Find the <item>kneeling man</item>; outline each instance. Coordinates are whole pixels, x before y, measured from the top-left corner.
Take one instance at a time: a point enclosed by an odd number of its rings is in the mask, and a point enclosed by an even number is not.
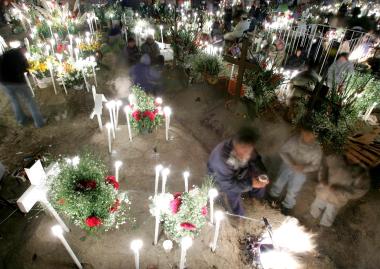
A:
[[[243,216],[244,212],[241,201],[241,194],[245,192],[249,192],[250,197],[263,198],[265,194],[265,188],[269,181],[262,179],[261,175],[265,175],[266,171],[260,156],[255,149],[255,144],[259,137],[255,129],[248,127],[244,127],[232,138],[228,139],[217,145],[209,157],[208,166],[209,173],[215,178],[217,186],[221,192],[226,194],[232,213]]]

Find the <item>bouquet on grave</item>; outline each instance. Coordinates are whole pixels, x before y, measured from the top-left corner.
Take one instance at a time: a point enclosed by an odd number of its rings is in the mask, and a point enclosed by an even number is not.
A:
[[[38,79],[42,79],[50,76],[49,64],[54,65],[56,61],[53,56],[48,56],[40,54],[33,54],[29,60],[28,61],[29,66],[28,69],[30,73]]]
[[[57,64],[57,72],[58,80],[62,84],[64,83],[67,88],[74,88],[79,87],[83,88],[85,83],[84,79],[84,75],[88,77],[92,76],[92,65],[96,63],[87,59],[77,61],[73,62],[72,60],[68,60],[61,64]]]
[[[131,117],[130,118],[131,124],[135,130],[136,130],[140,133],[146,132],[151,132],[155,129],[162,124],[163,118],[162,104],[162,100],[158,98],[156,100],[154,97],[147,94],[137,85],[133,85],[131,88],[132,93],[129,99],[132,111]]]
[[[188,236],[193,238],[199,235],[201,230],[207,221],[208,210],[207,206],[208,198],[208,192],[212,185],[212,181],[208,179],[201,187],[195,187],[188,192],[169,194],[171,193],[163,193],[159,194],[153,198],[151,198],[152,202],[150,206],[150,212],[154,217],[159,210],[160,214],[160,219],[163,223],[163,228],[166,235],[172,240],[179,242],[183,237]]]
[[[67,216],[76,225],[89,232],[102,231],[107,231],[113,228],[118,229],[120,225],[124,224],[131,219],[129,215],[130,203],[126,192],[119,192],[119,185],[114,176],[107,176],[105,164],[94,156],[87,153],[82,156],[72,159],[63,159],[59,161],[59,172],[57,176],[49,180],[49,198],[55,208]]]

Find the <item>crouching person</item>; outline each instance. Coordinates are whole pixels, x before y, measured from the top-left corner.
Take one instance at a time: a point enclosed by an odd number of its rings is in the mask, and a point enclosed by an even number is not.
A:
[[[358,199],[365,195],[369,189],[370,183],[370,179],[366,170],[359,165],[350,163],[343,157],[334,155],[331,155],[323,159],[322,165],[319,174],[319,183],[316,189],[316,197],[311,206],[310,213],[315,218],[320,218],[320,225],[328,227],[332,225],[339,210],[351,200]]]
[[[232,213],[242,216],[244,215],[244,211],[241,200],[242,193],[249,192],[249,196],[260,199],[264,198],[266,185],[270,182],[267,180],[260,180],[258,176],[265,174],[265,169],[260,156],[255,149],[255,145],[258,139],[257,131],[248,127],[244,127],[232,138],[224,141],[218,145],[212,152],[209,158],[208,165],[209,174],[214,176],[218,189],[226,195]]]

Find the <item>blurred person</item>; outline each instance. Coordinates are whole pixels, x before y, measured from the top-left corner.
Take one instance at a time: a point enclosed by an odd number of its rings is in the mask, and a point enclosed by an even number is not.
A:
[[[138,47],[137,47],[135,39],[130,37],[128,40],[127,44],[126,51],[127,60],[129,64],[136,64],[139,60],[141,56],[141,54]]]
[[[215,147],[209,158],[207,166],[210,175],[214,176],[218,189],[226,195],[228,203],[231,209],[233,214],[244,216],[244,209],[242,205],[241,198],[242,193],[249,192],[249,196],[261,199],[265,196],[265,188],[269,181],[264,182],[259,180],[259,175],[266,174],[266,170],[261,160],[261,156],[257,153],[255,145],[259,137],[257,131],[249,127],[242,127],[235,136],[222,142]]]
[[[230,41],[234,41],[234,40],[242,37],[244,33],[244,32],[248,30],[250,25],[250,19],[249,21],[246,15],[242,15],[241,18],[240,22],[236,25],[233,31],[225,34],[224,37],[224,39]]]
[[[281,211],[284,215],[289,215],[296,204],[296,199],[299,192],[305,182],[307,173],[318,171],[319,170],[322,157],[322,150],[317,140],[315,135],[310,127],[306,125],[304,125],[298,134],[291,136],[281,148],[280,155],[282,162],[277,180],[274,183],[269,192],[269,200],[273,202],[278,202],[282,192],[286,189],[286,193],[285,198],[282,202]]]
[[[359,165],[349,161],[342,156],[335,155],[331,155],[324,158],[319,173],[319,183],[316,188],[316,197],[310,208],[310,213],[315,219],[320,218],[320,226],[330,227],[333,223],[340,209],[346,205],[349,201],[358,199],[364,196],[368,191],[370,187],[370,178],[366,170]]]
[[[346,53],[340,53],[338,56],[336,61],[329,67],[327,75],[327,86],[331,89],[339,87],[344,84],[344,82],[348,76],[354,72],[354,65],[353,63],[349,61],[348,56],[350,56]]]
[[[26,82],[24,75],[25,72],[28,72],[28,63],[22,48],[17,48],[6,51],[0,58],[0,76],[1,88],[8,97],[11,102],[11,105],[14,112],[17,123],[22,126],[24,126],[28,123],[28,118],[22,108],[22,101],[24,101],[33,118],[35,127],[40,128],[44,126],[45,122],[35,101],[32,95],[31,91]]]
[[[148,35],[145,42],[142,44],[141,49],[141,53],[144,54],[148,54],[150,58],[151,62],[155,62],[157,58],[160,54],[160,49],[158,43],[156,42],[155,41],[152,35]]]

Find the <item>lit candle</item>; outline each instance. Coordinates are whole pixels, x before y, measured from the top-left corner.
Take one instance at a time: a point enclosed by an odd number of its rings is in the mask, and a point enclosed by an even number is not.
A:
[[[58,237],[61,242],[73,260],[78,268],[81,269],[83,268],[81,264],[71,248],[66,240],[63,235],[63,231],[61,226],[57,225],[56,225],[51,228],[53,234],[57,237]]]
[[[187,250],[192,246],[192,238],[190,237],[183,237],[181,240],[181,251],[180,264],[179,268],[181,269],[185,269],[186,257]]]
[[[108,141],[109,153],[113,152],[112,151],[112,146],[111,135],[111,131],[112,125],[109,121],[106,125],[106,126],[108,133],[107,132],[108,136]]]
[[[115,122],[115,128],[119,127],[118,126],[118,124],[119,112],[120,108],[122,105],[123,104],[121,100],[118,100],[114,103],[116,104],[115,109],[116,109]]]
[[[82,70],[82,74],[84,81],[87,92],[89,92],[89,87],[86,77],[84,70],[83,68]]]
[[[56,84],[55,83],[53,71],[53,67],[51,63],[49,61],[47,65],[50,73],[53,86],[55,94],[57,94]]]
[[[131,249],[134,253],[135,257],[135,268],[138,269],[140,268],[139,255],[139,253],[143,245],[143,244],[142,240],[133,240],[131,243]]]
[[[210,221],[212,225],[214,222],[214,200],[218,195],[218,191],[215,189],[210,189],[208,194],[209,198],[210,208]]]
[[[168,168],[164,168],[162,171],[162,193],[165,193],[166,188],[166,184],[169,173],[170,175],[170,170]]]
[[[166,141],[170,140],[169,139],[169,135],[170,121],[170,117],[172,112],[170,107],[166,106],[163,111],[164,111],[165,119],[165,124],[166,128],[165,129],[165,133]]]
[[[28,86],[30,89],[32,93],[33,97],[35,97],[35,94],[32,86],[29,79],[28,74],[27,72],[24,72],[24,76]]]
[[[216,223],[214,236],[212,246],[211,244],[211,249],[214,253],[215,252],[217,245],[218,235],[219,237],[220,225],[222,218],[223,220],[224,215],[222,211],[216,211],[215,214],[215,223]]]
[[[164,43],[163,38],[163,27],[164,26],[160,25],[161,39],[161,43],[163,44]]]
[[[157,208],[155,210],[155,226],[154,241],[154,245],[157,245],[158,241],[159,230],[160,222],[160,210],[161,209]]]
[[[188,181],[190,174],[188,171],[185,171],[183,174],[185,185],[185,192],[188,192]]]
[[[120,161],[116,161],[114,165],[115,165],[115,178],[118,183],[119,181],[119,172],[121,165],[122,167],[122,162]]]
[[[52,38],[54,38],[53,31],[52,33],[52,29],[51,25],[52,27],[52,22],[48,20],[47,23],[50,31],[51,37]]]
[[[27,37],[25,37],[24,40],[24,42],[26,46],[28,52],[30,52],[30,45],[29,41]]]
[[[158,190],[159,180],[160,174],[163,168],[164,167],[160,164],[156,166],[155,169],[155,196],[158,194]]]
[[[107,102],[106,107],[108,108],[110,117],[110,122],[112,126],[112,131],[113,137],[115,140],[115,130],[114,126],[115,128],[113,113],[113,109],[115,105],[115,101],[112,100],[112,101]]]
[[[74,48],[75,58],[76,61],[80,60],[79,59],[79,48]]]
[[[92,70],[94,78],[95,85],[97,86],[96,70],[95,69],[96,65],[96,61],[94,56],[90,56],[89,58],[91,62]]]
[[[129,114],[131,113],[131,109],[129,105],[128,105],[124,107],[124,111],[126,116],[127,124],[129,139],[131,141],[132,141],[132,137],[131,128]]]

